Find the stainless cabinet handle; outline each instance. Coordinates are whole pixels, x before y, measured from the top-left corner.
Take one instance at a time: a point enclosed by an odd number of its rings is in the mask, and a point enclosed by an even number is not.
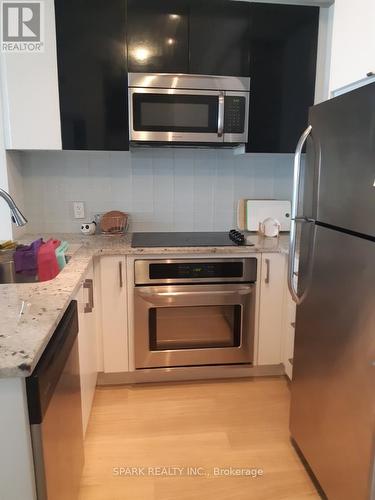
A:
[[[119,264],[119,282],[120,288],[123,288],[123,276],[122,261],[120,261]]]
[[[93,284],[93,280],[91,279],[86,279],[83,284],[83,289],[88,289],[89,295],[89,300],[86,304],[84,308],[84,313],[91,313],[94,307],[94,301]]]
[[[265,259],[266,267],[266,272],[265,283],[268,284],[270,283],[270,259]]]
[[[218,137],[222,137],[223,136],[224,128],[224,107],[225,101],[224,94],[220,93],[218,100],[218,134],[217,132]]]
[[[295,153],[294,162],[293,192],[291,214],[290,241],[288,264],[288,287],[293,300],[295,303],[300,304],[301,300],[295,287],[294,282],[296,242],[296,223],[299,201],[299,191],[301,176],[301,161],[302,151],[305,143],[312,130],[311,124],[302,134],[298,142]],[[308,222],[308,219],[303,221]],[[299,217],[298,220],[302,220]]]

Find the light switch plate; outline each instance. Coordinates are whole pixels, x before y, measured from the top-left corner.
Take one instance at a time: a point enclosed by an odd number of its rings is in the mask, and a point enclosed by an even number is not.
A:
[[[80,201],[76,201],[78,202],[73,202],[73,210],[74,218],[77,219],[84,219],[85,217],[85,209],[84,202]]]

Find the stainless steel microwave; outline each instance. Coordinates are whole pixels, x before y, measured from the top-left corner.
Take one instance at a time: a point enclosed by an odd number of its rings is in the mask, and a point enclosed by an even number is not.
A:
[[[247,142],[248,134],[250,78],[201,75],[141,73],[129,73],[129,133],[131,143],[135,144],[150,143],[168,143],[185,144],[228,145],[243,144]]]

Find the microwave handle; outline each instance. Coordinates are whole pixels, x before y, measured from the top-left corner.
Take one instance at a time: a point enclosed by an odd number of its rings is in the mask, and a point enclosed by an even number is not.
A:
[[[218,99],[218,130],[217,134],[219,138],[223,136],[224,128],[224,106],[225,102],[224,93],[220,92]]]

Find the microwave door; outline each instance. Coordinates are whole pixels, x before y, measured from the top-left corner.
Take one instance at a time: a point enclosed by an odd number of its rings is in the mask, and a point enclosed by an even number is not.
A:
[[[130,140],[136,142],[183,142],[219,143],[224,141],[224,92],[214,91],[144,88],[129,89]]]

